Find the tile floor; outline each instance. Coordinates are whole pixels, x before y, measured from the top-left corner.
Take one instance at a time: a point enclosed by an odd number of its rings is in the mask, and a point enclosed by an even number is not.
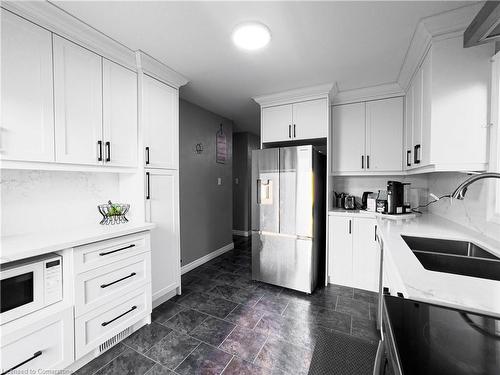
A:
[[[77,375],[145,374],[150,375],[173,374],[307,374],[316,339],[322,331],[338,332],[367,340],[375,344],[379,338],[375,323],[376,294],[361,290],[333,285],[317,289],[311,296],[251,280],[251,244],[247,238],[235,237],[235,249],[220,256],[182,276],[182,296],[176,296],[153,310],[153,323],[142,328],[77,371]]]

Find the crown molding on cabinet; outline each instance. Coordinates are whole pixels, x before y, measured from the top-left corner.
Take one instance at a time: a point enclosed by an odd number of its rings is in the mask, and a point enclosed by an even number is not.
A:
[[[382,99],[399,96],[404,96],[404,92],[399,84],[395,82],[396,83],[391,83],[350,90],[346,90],[338,92],[333,98],[333,105],[348,104],[357,102],[375,100]]]
[[[136,60],[134,51],[66,12],[55,5],[47,1],[2,1],[2,7],[52,32],[70,40],[100,55],[135,71],[137,70],[136,64]]]
[[[178,89],[189,82],[188,79],[151,56],[140,50],[136,51],[136,60],[137,68],[146,74],[150,75],[150,76]]]
[[[253,97],[252,99],[259,104],[262,108],[296,102],[318,99],[335,95],[337,88],[336,83],[329,83],[320,85],[296,89],[283,92]]]
[[[409,46],[398,77],[397,82],[403,90],[407,89],[414,74],[422,62],[433,40],[439,40],[448,38],[463,34],[463,33],[482,6],[484,2],[477,2],[472,5],[468,5],[451,11],[445,12],[432,16],[424,18],[420,21],[415,31]]]

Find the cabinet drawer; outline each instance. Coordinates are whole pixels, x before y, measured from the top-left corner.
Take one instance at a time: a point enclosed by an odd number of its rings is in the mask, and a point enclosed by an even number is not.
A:
[[[94,268],[106,265],[146,251],[150,251],[150,242],[148,233],[139,233],[115,238],[90,244],[75,248],[75,272],[78,273],[84,272]]]
[[[105,305],[75,319],[75,343],[77,359],[96,348],[105,341],[147,316],[151,313],[151,284],[147,284],[115,300],[110,301]]]
[[[151,282],[151,267],[150,252],[146,252],[112,264],[94,269],[78,275],[75,281],[75,309],[77,317],[102,305],[141,286]]]
[[[2,344],[1,348],[2,360],[2,373],[12,369],[12,373],[42,373],[42,370],[62,370],[74,361],[73,346],[73,316],[71,307],[27,326],[19,330],[2,337]]]

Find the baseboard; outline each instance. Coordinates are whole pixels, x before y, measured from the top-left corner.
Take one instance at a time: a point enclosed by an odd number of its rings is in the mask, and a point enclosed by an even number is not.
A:
[[[152,303],[152,307],[153,309],[161,304],[165,302],[173,297],[178,294],[178,291],[179,287],[177,287],[163,294],[157,292],[154,296],[153,294]]]
[[[232,241],[231,243],[224,246],[204,256],[181,267],[181,274],[184,274],[192,270],[213,259],[217,257],[230,250],[234,249],[234,244]]]
[[[243,237],[248,237],[252,234],[251,233],[250,231],[246,231],[236,230],[233,229],[232,233],[234,234],[232,235],[245,236]]]

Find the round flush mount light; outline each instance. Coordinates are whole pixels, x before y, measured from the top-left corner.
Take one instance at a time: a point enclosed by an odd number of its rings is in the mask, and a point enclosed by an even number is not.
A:
[[[269,29],[264,25],[260,23],[256,22],[248,22],[239,25],[235,28],[232,35],[232,39],[236,46],[243,49],[248,50],[255,50],[260,49],[267,45],[271,39],[271,35]]]

